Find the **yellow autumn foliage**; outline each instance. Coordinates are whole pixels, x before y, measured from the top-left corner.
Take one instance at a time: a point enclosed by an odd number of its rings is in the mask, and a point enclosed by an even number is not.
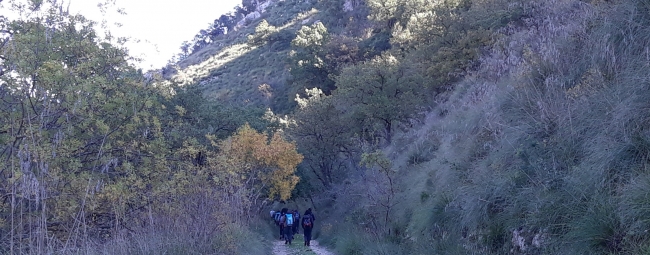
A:
[[[258,132],[246,124],[238,130],[236,134],[221,144],[221,150],[220,154],[221,164],[229,173],[239,175],[244,185],[255,191],[261,191],[270,198],[278,197],[283,200],[289,199],[292,191],[300,179],[295,174],[297,165],[302,162],[303,156],[297,152],[295,144],[284,140],[278,133],[273,134],[270,139],[267,134]]]

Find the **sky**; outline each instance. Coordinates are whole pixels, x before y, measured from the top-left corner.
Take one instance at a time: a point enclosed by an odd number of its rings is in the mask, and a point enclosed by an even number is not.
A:
[[[119,15],[114,7],[103,15],[97,6],[99,0],[65,0],[64,2],[69,5],[69,11],[73,14],[79,13],[92,20],[98,21],[106,20],[110,27],[109,29],[113,35],[129,37],[139,40],[139,43],[130,43],[126,45],[131,55],[143,58],[143,62],[137,65],[145,70],[162,68],[173,56],[180,52],[180,47],[183,41],[191,41],[200,30],[206,28],[221,15],[234,10],[235,5],[241,4],[241,0],[113,0],[116,7],[125,9],[126,15]],[[114,26],[116,22],[121,23],[121,27]]]

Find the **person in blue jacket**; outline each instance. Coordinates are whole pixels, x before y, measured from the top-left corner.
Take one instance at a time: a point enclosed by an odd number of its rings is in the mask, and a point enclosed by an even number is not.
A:
[[[293,216],[292,212],[288,212],[288,208],[283,208],[282,210],[282,214],[280,222],[284,236],[285,244],[287,244],[291,245],[293,237],[293,233],[292,230],[293,226],[296,222],[293,221]]]

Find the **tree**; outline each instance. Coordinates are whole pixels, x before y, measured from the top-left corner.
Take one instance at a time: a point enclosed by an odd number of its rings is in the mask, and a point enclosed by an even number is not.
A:
[[[205,134],[213,135],[218,139],[225,139],[232,135],[241,127],[247,123],[254,128],[263,130],[271,125],[271,120],[265,119],[265,109],[251,106],[240,106],[233,104],[228,104],[216,101],[205,100],[203,94],[203,87],[196,85],[174,86],[176,95],[169,100],[162,102],[167,110],[166,116],[163,120],[167,123],[176,123],[169,129],[178,131],[179,139],[170,139],[171,143],[180,144],[183,139],[188,136],[197,138],[204,145],[211,144],[205,138]]]
[[[290,72],[292,76],[293,92],[300,92],[314,85],[329,95],[335,87],[334,82],[329,76],[332,70],[326,63],[326,52],[324,47],[330,38],[327,28],[319,22],[310,26],[303,26],[296,34],[296,36],[291,43],[292,49],[290,53],[290,59],[291,67]]]
[[[357,132],[365,134],[367,139],[375,136],[375,131],[379,126],[380,136],[390,143],[397,124],[406,122],[419,114],[421,105],[426,94],[426,86],[415,65],[401,63],[397,58],[389,54],[384,54],[371,60],[343,69],[341,73],[336,79],[337,89],[334,94],[338,105],[345,105],[347,108],[346,112],[356,121],[354,126],[358,126]]]
[[[265,134],[257,132],[248,125],[244,125],[229,139],[221,143],[221,151],[217,162],[214,162],[221,170],[233,177],[229,185],[239,186],[245,189],[239,191],[244,193],[248,203],[256,203],[260,197],[277,198],[284,200],[289,199],[292,191],[300,179],[294,174],[297,166],[302,160],[303,156],[297,152],[295,144],[284,140],[278,132],[269,137]]]
[[[485,11],[479,8],[471,9],[471,1],[461,0],[454,1],[449,0],[436,3],[428,8],[416,5],[411,6],[408,12],[404,13],[408,18],[400,23],[393,31],[393,38],[390,42],[396,47],[403,51],[409,60],[415,63],[422,63],[428,67],[423,72],[432,82],[433,87],[440,91],[448,87],[462,77],[470,70],[476,68],[481,51],[487,46],[491,44],[490,28],[506,24],[501,21],[492,22],[484,20]]]
[[[182,60],[186,58],[190,55],[191,51],[191,46],[192,46],[188,41],[184,41],[181,45],[180,49],[181,51],[181,53],[179,55],[179,60]]]
[[[490,29],[505,25],[510,20],[508,15],[517,16],[510,13],[504,14],[504,18],[498,21],[486,14],[485,6],[472,8],[474,3],[469,0],[449,0],[437,1],[415,0],[371,0],[367,2],[371,10],[371,18],[385,23],[385,28],[389,29],[388,33],[391,37],[390,42],[391,46],[407,58],[409,62],[421,64],[428,67],[421,73],[433,82],[431,88],[441,91],[447,88],[463,76],[470,70],[476,68],[481,50],[491,43]],[[517,9],[508,12],[516,13]]]
[[[232,154],[219,154],[219,139],[228,137],[247,121],[257,128],[265,128],[267,124],[261,117],[263,111],[238,108],[207,101],[192,87],[159,86],[145,83],[144,75],[129,63],[130,58],[125,49],[97,36],[92,23],[81,16],[70,16],[54,7],[42,10],[34,7],[33,13],[22,19],[11,21],[0,18],[0,159],[0,253],[74,253],[89,243],[101,243],[119,237],[125,232],[134,233],[163,230],[186,233],[200,243],[207,243],[216,231],[227,231],[226,225],[246,223],[241,210],[221,210],[236,198],[250,199],[256,204],[256,194],[288,198],[298,179],[292,174],[302,157],[295,152],[295,145],[284,141],[279,134],[270,137],[262,135],[260,147],[254,151],[252,161],[241,161]],[[234,147],[244,151],[242,143],[234,142]],[[242,176],[249,179],[241,186],[231,186],[242,183]]]
[[[2,103],[0,133],[4,133],[0,150],[3,160],[0,166],[0,190],[7,199],[1,201],[3,209],[9,202],[11,210],[0,212],[1,220],[12,224],[0,225],[0,229],[9,235],[2,247],[14,248],[14,244],[24,241],[38,248],[35,253],[47,253],[45,249],[58,242],[50,237],[62,238],[70,245],[86,238],[101,236],[124,223],[126,216],[144,204],[141,195],[156,188],[164,156],[155,116],[156,97],[153,89],[144,86],[142,74],[129,64],[126,50],[97,38],[92,23],[81,16],[69,16],[53,7],[44,14],[36,14],[27,19],[3,23],[8,29],[2,31],[1,69],[13,74],[0,76]],[[14,216],[21,216],[26,224],[16,224]],[[142,180],[150,180],[151,186],[144,185]]]
[[[221,15],[218,19],[214,20],[212,27],[213,34],[210,34],[214,37],[213,38],[219,35],[225,34],[232,30],[235,25],[237,21],[235,14],[231,13]]]
[[[375,20],[382,21],[386,22],[386,27],[391,28],[395,25],[396,17],[402,16],[398,11],[402,10],[403,6],[405,6],[404,0],[371,0],[366,2],[371,11],[370,17]]]
[[[328,1],[319,1],[317,4],[317,9],[321,11],[325,15],[322,15],[322,21],[326,26],[331,28],[334,27],[344,27],[348,21],[346,16],[347,16],[344,10],[344,6],[345,0],[330,0]]]
[[[278,29],[274,26],[270,25],[266,20],[262,20],[255,29],[255,33],[252,35],[248,35],[248,44],[255,46],[261,46],[273,42],[274,37],[271,37],[275,34],[278,33]]]
[[[362,60],[362,54],[358,42],[354,38],[343,35],[333,35],[330,39],[324,46],[325,54],[324,62],[329,74],[337,75],[342,67],[348,66],[356,63]]]
[[[242,7],[240,8],[240,12],[245,15],[255,11],[260,1],[258,0],[242,0]]]
[[[298,103],[299,107],[293,116],[293,121],[289,131],[293,139],[297,141],[299,151],[305,156],[304,165],[312,172],[325,188],[329,187],[337,181],[346,177],[344,172],[346,160],[353,152],[351,144],[351,136],[349,124],[342,116],[342,112],[336,108],[332,96],[326,96],[323,92],[316,88],[306,91],[308,98],[302,98],[298,95],[296,99]]]
[[[370,153],[363,153],[361,163],[367,168],[363,178],[365,183],[368,188],[365,195],[368,200],[371,207],[368,212],[372,221],[371,225],[382,232],[390,235],[391,212],[395,206],[400,202],[395,198],[400,191],[399,186],[396,182],[397,180],[397,172],[393,168],[391,162],[381,151]]]

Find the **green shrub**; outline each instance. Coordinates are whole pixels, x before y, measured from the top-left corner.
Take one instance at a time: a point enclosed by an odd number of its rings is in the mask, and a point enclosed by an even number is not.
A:
[[[429,199],[430,195],[427,193],[423,191],[424,192],[421,192],[420,196],[420,200],[423,204],[424,203]]]
[[[407,163],[410,165],[417,165],[431,160],[435,157],[435,153],[438,149],[440,142],[434,138],[430,138],[416,144],[410,152]]]
[[[361,235],[353,235],[344,233],[340,233],[341,237],[337,239],[336,247],[339,254],[346,255],[362,255],[364,251],[364,247],[368,243],[361,239],[364,237]]]

